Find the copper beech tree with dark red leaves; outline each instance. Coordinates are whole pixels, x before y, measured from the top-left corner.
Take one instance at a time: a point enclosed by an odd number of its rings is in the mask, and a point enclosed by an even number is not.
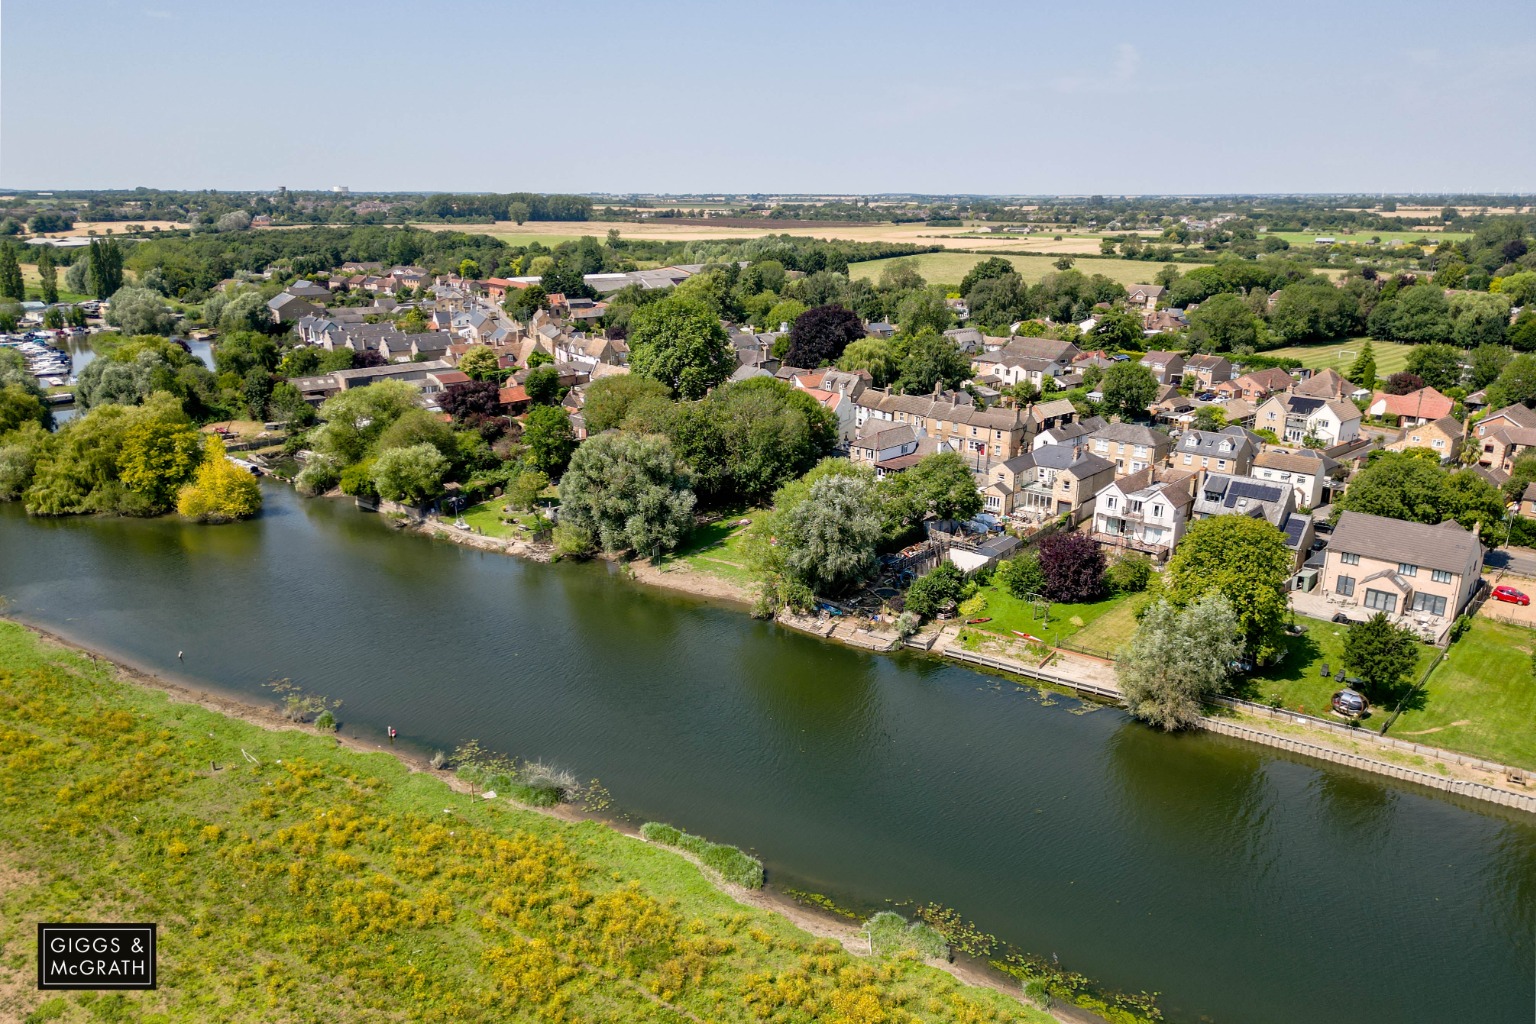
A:
[[[1044,596],[1052,602],[1081,603],[1096,600],[1104,594],[1106,564],[1103,552],[1094,541],[1085,534],[1074,532],[1062,532],[1045,537],[1038,544],[1040,567],[1045,579]]]
[[[791,366],[813,368],[837,361],[849,344],[864,337],[865,333],[862,321],[856,313],[839,305],[816,306],[797,317],[790,330],[790,344],[784,360]]]

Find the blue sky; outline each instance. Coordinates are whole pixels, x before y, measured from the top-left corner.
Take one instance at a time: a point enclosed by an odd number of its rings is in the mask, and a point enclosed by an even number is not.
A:
[[[1407,0],[1391,6],[1301,1],[1287,4],[1054,2],[580,3],[219,0],[5,0],[0,7],[0,187],[326,188],[514,191],[1067,193],[1410,191],[1536,191],[1536,6],[1528,0],[1490,0],[1473,9]]]

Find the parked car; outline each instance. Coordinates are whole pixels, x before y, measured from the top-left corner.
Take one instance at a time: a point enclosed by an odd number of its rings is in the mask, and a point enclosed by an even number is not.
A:
[[[1368,707],[1368,702],[1362,694],[1351,688],[1347,687],[1334,693],[1331,702],[1334,712],[1352,718],[1364,714]]]
[[[1529,606],[1531,602],[1530,598],[1524,593],[1510,586],[1502,585],[1494,588],[1491,595],[1495,600],[1522,606]]]

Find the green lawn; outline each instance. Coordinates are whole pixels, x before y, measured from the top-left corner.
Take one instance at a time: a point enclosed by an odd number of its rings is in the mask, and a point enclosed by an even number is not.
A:
[[[1531,652],[1536,646],[1536,631],[1476,617],[1467,633],[1455,643],[1427,682],[1423,708],[1404,712],[1388,735],[1459,751],[1524,768],[1536,769],[1536,679],[1533,675]]]
[[[1048,622],[1037,617],[1031,604],[993,584],[980,591],[985,600],[984,608],[968,617],[990,617],[991,621],[967,628],[984,633],[992,633],[1014,640],[1014,631],[1031,634],[1053,644],[1070,639],[1073,644],[1110,652],[1119,648],[1135,628],[1134,612],[1142,599],[1137,595],[1128,595],[1086,604],[1049,604],[1047,611]]]
[[[753,527],[741,525],[743,520],[753,520],[766,514],[766,509],[730,510],[715,522],[695,528],[685,543],[669,559],[685,561],[695,571],[710,574],[739,585],[750,585],[757,580],[750,568],[750,559],[746,548]]]
[[[1353,234],[1347,234],[1340,230],[1323,229],[1307,232],[1271,232],[1265,237],[1276,237],[1284,239],[1295,249],[1326,249],[1326,246],[1317,246],[1313,240],[1319,237],[1331,237],[1341,244],[1370,245],[1372,237],[1379,237],[1383,243],[1395,240],[1404,245],[1413,243],[1424,237],[1432,242],[1443,241],[1459,241],[1471,237],[1471,232],[1439,231],[1431,232],[1418,228],[1406,230],[1359,229]]]
[[[931,283],[958,284],[972,267],[991,256],[983,253],[941,252],[899,258],[916,262],[920,274]],[[1078,258],[1074,268],[1087,275],[1102,274],[1122,284],[1149,283],[1163,264],[1157,262],[1119,259]],[[1053,264],[1060,257],[1049,255],[1001,256],[1013,263],[1026,283],[1036,283],[1047,274],[1057,272]],[[863,277],[876,281],[891,258],[857,263],[849,265],[849,276],[855,279]],[[1198,264],[1179,264],[1181,270],[1192,270]]]
[[[1273,357],[1288,357],[1300,359],[1303,365],[1315,369],[1331,368],[1342,374],[1347,372],[1359,354],[1366,339],[1352,338],[1330,342],[1299,345],[1264,351],[1263,355]],[[1371,340],[1372,349],[1376,364],[1378,380],[1404,369],[1413,345],[1391,341]]]
[[[530,539],[532,535],[531,524],[534,517],[532,512],[503,512],[506,498],[494,498],[463,510],[461,516],[468,524],[487,536],[505,539],[510,538]],[[526,528],[519,529],[517,525],[509,524],[501,520],[511,518]]]
[[[1256,702],[1269,703],[1278,695],[1283,707],[1325,717],[1329,715],[1332,694],[1342,686],[1333,678],[1343,666],[1343,647],[1347,626],[1298,615],[1295,622],[1306,630],[1302,635],[1286,637],[1286,653],[1277,664],[1269,666],[1243,680],[1237,695]],[[1419,659],[1401,688],[1404,694],[1413,685],[1436,656],[1437,650],[1429,645],[1420,645]],[[1373,703],[1370,718],[1378,725],[1396,704],[1400,695],[1379,706]],[[1326,678],[1321,675],[1321,666],[1326,663],[1332,674]]]

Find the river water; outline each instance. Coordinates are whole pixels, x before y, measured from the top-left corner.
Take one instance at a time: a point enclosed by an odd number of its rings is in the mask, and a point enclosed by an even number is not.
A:
[[[619,808],[754,850],[777,885],[817,891],[868,911],[889,900],[945,903],[996,936],[1125,990],[1156,990],[1171,1021],[1264,1024],[1396,1024],[1403,1021],[1530,1022],[1536,964],[1536,819],[1211,735],[1162,736],[1105,707],[1096,710],[922,657],[880,656],[830,645],[722,607],[633,585],[603,565],[533,564],[393,531],[381,518],[268,484],[261,518],[228,527],[108,519],[28,520],[16,505],[0,505],[0,589],[14,614],[161,673],[264,701],[275,677],[342,700],[345,732],[379,738],[388,724],[419,749],[449,749],[467,737],[509,754],[546,758],[606,784]]]

